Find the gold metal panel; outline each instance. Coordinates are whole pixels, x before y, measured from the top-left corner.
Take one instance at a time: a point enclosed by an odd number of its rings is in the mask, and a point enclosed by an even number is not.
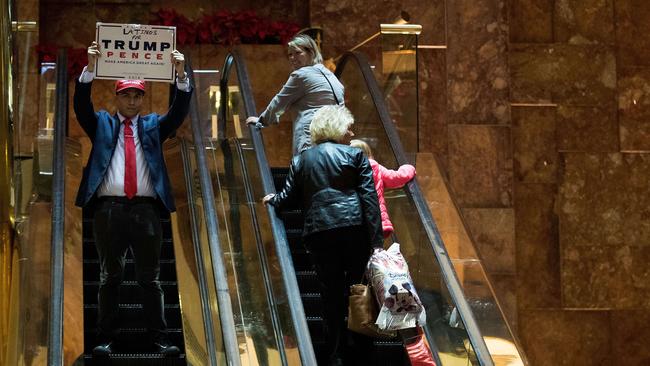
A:
[[[11,213],[13,204],[11,200],[11,189],[12,183],[11,179],[12,169],[11,161],[12,157],[12,149],[11,145],[12,137],[10,112],[12,101],[11,54],[10,56],[11,46],[10,17],[9,2],[3,1],[0,7],[0,38],[9,41],[0,48],[0,223],[4,223],[12,221]]]
[[[12,320],[10,334],[17,335],[12,341],[12,346],[8,350],[7,364],[21,366],[43,365],[47,364],[47,331],[49,308],[50,267],[51,217],[51,204],[47,202],[35,202],[28,207],[28,218],[16,226],[15,255],[12,282],[11,315],[16,317]]]
[[[10,15],[10,1],[3,1],[0,5],[0,39],[7,40],[0,49],[0,256],[0,364],[6,358],[8,333],[10,287],[12,275],[12,241],[11,228],[13,220],[12,215],[12,209],[13,203],[11,199],[12,185],[11,177],[12,171],[11,161],[12,155],[12,149],[10,141],[12,141],[10,111],[12,100],[11,60],[10,53],[11,48]]]
[[[174,198],[177,209],[171,216],[172,230],[179,296],[186,356],[188,365],[208,365],[209,361],[205,327],[199,283],[200,280],[197,267],[197,254],[195,250],[195,241],[198,240],[204,254],[203,260],[206,265],[206,271],[209,270],[209,254],[206,262],[205,253],[209,253],[207,246],[208,241],[201,209],[194,210],[200,215],[195,216],[197,230],[195,238],[192,228],[192,213],[188,195],[187,186],[198,187],[194,182],[186,182],[181,147],[178,139],[173,139],[165,144],[165,158],[174,194]],[[219,364],[225,363],[225,354],[223,349],[220,328],[218,324],[214,324],[218,359]],[[218,322],[218,310],[216,306],[216,301],[210,301],[210,310],[213,320]],[[194,166],[193,162],[194,154],[190,151],[187,157],[190,161],[190,166]],[[216,298],[213,285],[209,291],[211,300]],[[192,198],[195,205],[200,205],[200,200],[195,199],[196,195]],[[194,178],[194,170],[191,168],[190,179]],[[214,282],[207,280],[208,286]],[[211,277],[206,274],[206,280]]]
[[[10,302],[13,254],[12,241],[12,228],[8,222],[0,223],[0,312],[0,364],[7,364],[2,362],[6,353],[5,351],[9,341],[8,332],[9,334],[9,323],[11,318],[10,311]]]
[[[417,24],[380,24],[381,34],[406,34],[419,35],[422,30],[422,26]]]
[[[382,51],[382,73],[386,75],[393,73],[399,73],[416,72],[416,52],[413,50],[398,50],[396,51]]]
[[[12,260],[10,278],[11,281],[10,292],[2,293],[7,295],[9,302],[9,308],[7,312],[8,320],[8,329],[6,337],[3,340],[4,353],[0,357],[0,364],[5,365],[18,365],[17,359],[18,353],[17,354],[19,339],[20,341],[19,335],[22,334],[20,329],[19,314],[20,308],[13,305],[19,297],[18,296],[21,285],[17,280],[20,278],[18,269],[19,269],[18,263],[19,259],[17,247],[13,247],[11,256]]]
[[[38,30],[38,23],[35,21],[12,21],[11,23],[12,27],[12,31],[23,32],[37,32]]]

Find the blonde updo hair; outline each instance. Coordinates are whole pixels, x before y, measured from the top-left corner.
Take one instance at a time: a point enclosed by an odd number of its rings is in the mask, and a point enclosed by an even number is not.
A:
[[[354,119],[351,113],[346,107],[330,105],[328,106],[321,107],[314,115],[310,125],[310,129],[311,139],[313,144],[318,144],[328,140],[332,140],[340,143],[346,135],[348,130],[354,124]]]
[[[370,147],[365,141],[358,139],[354,139],[350,141],[350,146],[355,147],[361,149],[366,156],[366,157],[371,158],[373,157],[372,152]]]
[[[291,39],[287,44],[288,47],[299,51],[301,50],[308,53],[311,57],[311,65],[313,65],[324,62],[322,56],[318,46],[312,38],[305,34],[298,34]]]

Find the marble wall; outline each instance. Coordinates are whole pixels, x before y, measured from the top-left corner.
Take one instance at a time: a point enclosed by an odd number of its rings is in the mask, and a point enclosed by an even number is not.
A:
[[[645,347],[636,347],[630,339],[647,335],[649,313],[647,279],[650,275],[646,258],[650,242],[648,214],[649,162],[647,111],[647,61],[643,58],[649,39],[642,31],[647,24],[650,5],[646,2],[630,0],[513,0],[508,3],[510,33],[509,67],[511,80],[512,134],[514,147],[516,244],[517,258],[519,333],[531,363],[542,365],[647,364],[650,354]],[[632,316],[642,322],[622,321]]]
[[[410,14],[413,23],[423,24],[419,53],[419,150],[438,156],[490,278],[531,365],[641,365],[650,363],[650,351],[643,341],[650,332],[650,270],[648,264],[650,243],[650,123],[650,2],[637,0],[390,0],[281,1],[270,3],[258,1],[217,3],[193,0],[179,4],[166,1],[138,0],[126,3],[122,0],[96,2],[41,0],[41,40],[59,41],[74,47],[84,47],[93,37],[95,21],[142,21],[157,7],[174,7],[190,17],[219,8],[243,9],[253,7],[261,14],[324,28],[324,57],[334,57],[379,31],[379,23],[390,23],[404,10]],[[264,104],[286,78],[285,69],[273,75],[264,72],[264,56],[257,58],[258,72],[270,91],[258,98]],[[197,48],[186,51],[205,67],[221,51]],[[20,0],[16,3],[28,8],[38,17],[38,1]],[[96,96],[110,94],[110,83],[95,88]],[[149,99],[151,110],[163,108],[164,100]],[[279,129],[270,141],[282,141],[288,132]],[[38,81],[34,72],[24,78],[26,87]],[[269,51],[277,62],[274,67],[282,68],[277,51]],[[81,136],[82,132],[71,125],[71,134]],[[88,17],[71,16],[82,13]]]
[[[648,279],[647,250],[650,240],[648,212],[650,129],[647,119],[650,114],[649,36],[650,3],[639,0],[448,0],[415,3],[390,1],[336,0],[310,3],[310,22],[325,28],[325,51],[335,55],[377,31],[377,23],[390,21],[400,8],[411,13],[414,23],[423,24],[420,54],[420,151],[435,153],[445,164],[446,174],[495,289],[532,365],[557,365],[648,364],[650,353],[636,340],[648,334]]]

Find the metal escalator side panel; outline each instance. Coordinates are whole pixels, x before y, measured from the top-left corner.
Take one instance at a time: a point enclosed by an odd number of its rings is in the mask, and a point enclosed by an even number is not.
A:
[[[202,96],[202,112],[220,113],[219,132],[212,130],[212,139],[206,139],[206,153],[210,175],[212,180],[217,220],[220,228],[219,237],[227,256],[225,260],[236,325],[237,337],[241,351],[240,356],[243,363],[286,364],[286,360],[283,333],[278,326],[277,313],[275,309],[276,295],[269,283],[269,276],[263,232],[260,228],[259,217],[251,189],[249,171],[242,152],[242,147],[236,137],[221,139],[226,135],[223,125],[228,123],[229,133],[243,138],[243,130],[231,126],[238,126],[243,104],[236,77],[221,81],[221,87],[215,90],[215,81],[206,76],[199,76],[197,80],[198,89],[209,91],[210,95]],[[205,130],[215,127],[215,123],[208,123],[201,127]],[[217,101],[221,101],[218,110],[212,104]]]
[[[23,349],[16,350],[19,358],[34,346],[42,351],[32,355],[35,359],[47,359],[50,365],[71,364],[83,354],[83,318],[78,315],[83,313],[82,284],[82,267],[81,210],[73,203],[81,175],[81,144],[67,137],[68,109],[68,86],[65,51],[60,50],[57,59],[55,100],[56,114],[51,153],[44,158],[52,160],[51,189],[40,192],[42,201],[29,203],[29,212],[34,215],[21,222],[21,229],[26,229],[31,235],[19,232],[21,243],[20,252],[25,255],[17,266],[19,293],[15,299],[22,308],[18,326],[24,331],[16,343],[22,342]],[[22,305],[32,306],[23,310]],[[64,328],[70,331],[64,333]]]
[[[214,285],[210,262],[209,246],[201,202],[203,198],[196,177],[196,162],[192,143],[181,138],[177,138],[165,143],[164,152],[177,210],[170,214],[171,232],[177,277],[178,293],[184,342],[185,356],[188,364],[213,365],[225,363],[225,352],[218,319],[218,302],[209,300],[217,298]]]
[[[84,318],[79,314],[83,314],[83,263],[82,250],[83,246],[82,231],[82,210],[75,205],[75,196],[81,180],[83,167],[81,143],[67,137],[65,144],[65,189],[64,218],[64,251],[63,266],[64,276],[63,334],[64,365],[73,364],[83,353],[84,341]]]

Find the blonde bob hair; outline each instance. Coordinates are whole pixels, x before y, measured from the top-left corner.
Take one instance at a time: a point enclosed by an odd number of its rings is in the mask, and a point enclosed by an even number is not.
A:
[[[288,47],[294,49],[298,51],[303,51],[308,53],[311,57],[311,65],[313,65],[324,62],[322,56],[318,46],[312,38],[305,34],[300,34],[293,37],[287,44]]]
[[[366,156],[366,157],[371,158],[373,157],[372,152],[370,147],[365,141],[358,139],[354,139],[350,141],[350,146],[355,147],[361,149]]]
[[[310,125],[310,131],[312,143],[317,144],[330,140],[341,142],[354,122],[354,119],[351,113],[346,107],[330,105],[321,107],[314,115]]]

